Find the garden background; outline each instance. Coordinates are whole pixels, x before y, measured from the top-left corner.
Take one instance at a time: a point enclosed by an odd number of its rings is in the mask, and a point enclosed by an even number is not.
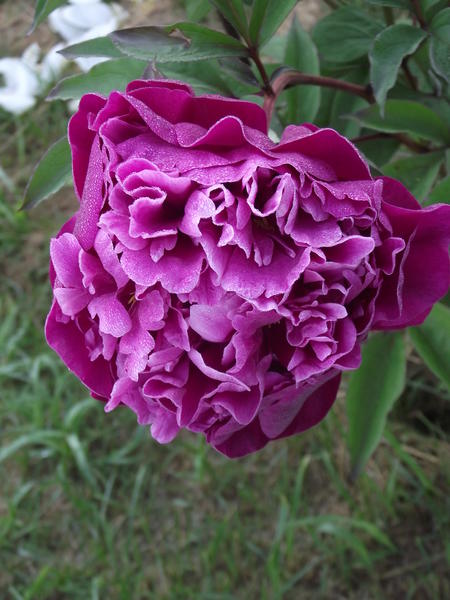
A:
[[[0,599],[155,599],[236,600],[242,599],[435,599],[450,597],[450,468],[449,453],[450,413],[449,394],[409,346],[407,388],[390,415],[384,438],[357,482],[349,483],[344,389],[324,423],[305,434],[271,444],[261,451],[239,461],[229,461],[192,434],[184,433],[168,446],[157,445],[129,410],[104,415],[102,404],[94,401],[46,345],[42,327],[52,296],[47,279],[48,240],[76,208],[75,194],[68,187],[30,213],[18,212],[27,180],[40,157],[65,131],[71,110],[64,101],[44,102],[44,93],[34,109],[19,116],[0,111]],[[0,56],[19,56],[32,41],[47,50],[58,40],[45,23],[26,38],[35,11],[32,0],[0,1]],[[121,3],[128,12],[127,25],[172,23],[184,19],[186,7],[182,1],[130,0]],[[329,9],[326,2],[302,1],[294,11],[306,31]]]

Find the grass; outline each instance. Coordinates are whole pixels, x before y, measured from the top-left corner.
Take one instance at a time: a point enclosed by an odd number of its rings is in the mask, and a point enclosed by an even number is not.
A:
[[[449,402],[447,397],[417,358],[411,357],[408,388],[391,419],[383,441],[362,477],[352,486],[347,481],[349,468],[345,440],[346,423],[342,396],[323,424],[304,435],[274,443],[255,455],[232,463],[206,446],[202,439],[186,433],[168,446],[159,446],[143,428],[137,427],[131,411],[119,410],[107,415],[45,345],[42,325],[51,299],[47,281],[48,241],[75,205],[71,192],[66,190],[30,215],[16,212],[24,184],[37,157],[65,130],[67,114],[63,104],[42,105],[18,121],[0,114],[0,432],[0,598],[16,600],[134,600],[159,600],[398,599],[431,600],[450,597],[450,525]]]

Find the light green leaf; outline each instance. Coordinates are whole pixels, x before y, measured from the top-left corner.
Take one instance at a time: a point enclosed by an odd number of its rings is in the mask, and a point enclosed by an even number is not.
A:
[[[38,164],[30,180],[26,189],[23,203],[21,209],[29,210],[56,192],[69,182],[72,174],[71,159],[71,150],[67,138],[63,137],[53,145],[49,149]]]
[[[412,156],[389,163],[382,168],[383,174],[392,177],[401,181],[418,200],[422,202],[426,199],[438,174],[441,165],[444,159],[444,152],[431,152]]]
[[[288,36],[285,51],[284,61],[285,65],[295,68],[305,73],[319,75],[319,63],[317,51],[308,33],[303,30],[297,18],[294,18]],[[320,103],[320,88],[317,86],[308,86],[300,85],[285,91],[283,95],[286,99],[287,103],[286,119],[287,123],[299,124],[304,122],[313,121],[317,113]]]
[[[362,470],[381,439],[387,416],[397,398],[401,395],[405,385],[406,363],[405,349],[401,333],[375,333],[369,339],[363,348],[362,355],[362,363],[359,369],[353,372],[350,378],[347,394],[347,413],[349,426],[347,439],[352,463],[352,478],[356,478]]]
[[[435,71],[450,84],[450,8],[446,8],[435,15],[430,26],[431,37],[430,46],[430,61]]]
[[[432,191],[424,205],[428,205],[436,203],[443,203],[450,204],[450,175],[449,175],[437,184]]]
[[[386,28],[377,35],[369,52],[370,70],[370,80],[374,93],[376,99],[381,108],[382,114],[387,93],[395,84],[400,67],[404,58],[415,52],[419,45],[426,36],[426,33],[420,29],[404,23],[399,23]]]
[[[313,31],[313,39],[319,51],[320,56],[332,63],[343,63],[352,62],[366,56],[376,35],[381,32],[384,27],[383,23],[355,7],[343,7],[334,11],[318,22]]]
[[[99,37],[68,46],[59,51],[60,54],[69,59],[81,57],[93,57],[116,58],[123,58],[124,54],[118,49],[109,37]]]
[[[35,30],[37,26],[45,20],[49,14],[58,8],[68,3],[69,0],[36,0],[34,19],[31,27],[29,33],[31,33]]]
[[[437,303],[432,310],[423,324],[417,327],[410,328],[409,333],[416,349],[426,364],[435,375],[450,389],[450,308],[441,303]]]
[[[125,29],[114,32],[109,36],[121,52],[139,59],[155,61],[159,63],[170,62],[186,62],[230,56],[247,56],[247,49],[237,40],[225,34],[194,23],[176,23],[176,24],[164,27],[144,27]],[[175,31],[180,35],[172,35]]]
[[[298,2],[298,0],[254,0],[252,8],[252,12],[250,20],[249,32],[252,43],[257,47],[262,45],[269,40],[278,29]]]
[[[389,133],[404,132],[410,133],[424,139],[446,144],[450,141],[450,132],[448,124],[429,108],[417,102],[406,100],[397,100],[392,99],[386,101],[384,117],[381,116],[378,105],[373,105],[368,108],[346,116],[349,118],[355,119],[367,128]]]
[[[79,74],[62,79],[50,93],[47,99],[79,99],[85,94],[91,92],[107,95],[113,90],[123,90],[130,81],[142,77],[146,67],[146,62],[130,58],[124,58],[103,62],[94,66],[86,73]]]

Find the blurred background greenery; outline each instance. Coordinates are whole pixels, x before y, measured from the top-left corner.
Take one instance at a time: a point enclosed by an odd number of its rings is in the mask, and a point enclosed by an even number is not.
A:
[[[357,482],[348,484],[349,462],[345,441],[346,423],[343,393],[324,423],[308,433],[269,445],[257,454],[232,462],[208,448],[201,438],[185,433],[168,446],[159,446],[125,409],[105,415],[101,404],[93,400],[45,344],[43,326],[51,295],[47,280],[48,242],[77,205],[72,192],[66,189],[31,213],[16,212],[33,166],[48,146],[65,132],[69,112],[64,102],[41,103],[19,118],[0,112],[0,599],[122,599],[236,600],[245,599],[449,599],[450,525],[449,397],[410,347],[407,388],[390,418],[384,439]],[[0,2],[0,56],[19,54],[30,41],[24,37],[34,14],[31,0]],[[133,21],[171,22],[183,16],[184,4],[124,1]],[[307,27],[326,6],[318,2],[304,2],[297,15]],[[31,38],[44,46],[54,41],[45,23]]]

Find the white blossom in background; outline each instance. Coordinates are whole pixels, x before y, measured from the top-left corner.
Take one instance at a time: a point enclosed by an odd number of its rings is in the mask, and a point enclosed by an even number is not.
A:
[[[39,55],[39,48],[36,43],[27,48],[21,57],[6,57],[0,59],[0,107],[10,113],[19,115],[27,111],[35,104],[36,98],[39,93],[41,87],[39,77],[36,71],[36,66]]]
[[[0,58],[0,107],[10,113],[20,115],[33,107],[39,95],[45,92],[49,84],[55,82],[69,62],[57,52],[64,47],[90,39],[107,35],[119,27],[120,23],[126,18],[127,12],[117,4],[105,4],[100,0],[70,0],[70,4],[53,11],[49,16],[49,22],[51,29],[63,38],[64,43],[60,43],[51,48],[47,54],[41,58],[41,51],[38,44],[34,43],[27,48],[21,57],[8,57]],[[91,58],[79,58],[74,60],[83,71],[87,71],[93,66],[108,59],[93,57]]]
[[[126,18],[127,12],[117,4],[105,4],[100,0],[71,0],[70,4],[55,10],[49,16],[49,23],[52,30],[57,33],[70,45],[98,37],[105,36],[118,28],[120,23]],[[108,59],[93,57],[91,58],[78,58],[74,60],[83,71],[87,71],[93,66]]]

